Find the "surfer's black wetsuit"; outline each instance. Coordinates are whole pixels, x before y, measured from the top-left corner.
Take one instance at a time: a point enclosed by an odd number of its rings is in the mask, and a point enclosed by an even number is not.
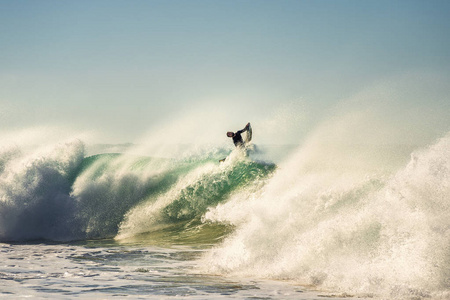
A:
[[[241,135],[242,133],[247,131],[249,126],[248,124],[245,128],[234,133],[233,137],[232,135],[233,143],[234,143],[236,147],[243,147],[245,144]]]
[[[242,133],[246,131],[247,130],[245,127],[245,129],[237,131],[232,138],[234,143],[236,147],[240,147],[244,146],[244,142],[242,137],[241,134]]]

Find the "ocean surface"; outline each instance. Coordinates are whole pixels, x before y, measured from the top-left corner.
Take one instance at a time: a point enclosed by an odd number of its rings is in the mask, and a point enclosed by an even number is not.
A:
[[[355,299],[450,299],[450,133],[425,146],[399,145],[324,144],[313,139],[299,146],[273,146],[255,145],[247,151],[217,146],[192,147],[187,145],[172,146],[157,153],[147,153],[135,145],[86,145],[83,141],[75,140],[29,148],[7,144],[0,146],[0,298],[169,299]]]

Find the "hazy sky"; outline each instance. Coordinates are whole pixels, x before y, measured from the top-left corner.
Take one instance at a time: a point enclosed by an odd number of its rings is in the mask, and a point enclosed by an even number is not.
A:
[[[379,1],[259,1],[197,1],[128,1],[98,0],[74,1],[0,0],[0,126],[3,131],[40,126],[58,126],[80,131],[97,130],[99,142],[131,142],[152,128],[160,126],[175,116],[180,119],[189,112],[195,112],[194,122],[223,131],[240,129],[248,121],[260,122],[260,129],[289,119],[311,124],[331,113],[343,100],[361,97],[377,101],[372,91],[381,91],[385,85],[390,91],[379,97],[398,97],[400,106],[431,106],[436,113],[450,112],[448,93],[450,66],[450,1]],[[441,115],[438,122],[429,125],[444,130],[448,124]],[[417,88],[413,94],[410,87]]]

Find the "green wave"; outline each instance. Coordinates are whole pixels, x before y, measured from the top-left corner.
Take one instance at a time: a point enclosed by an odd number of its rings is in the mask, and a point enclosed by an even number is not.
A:
[[[192,157],[179,160],[118,154],[100,154],[84,158],[79,168],[73,187],[73,196],[79,204],[78,214],[84,225],[87,238],[108,238],[117,235],[123,222],[134,223],[132,210],[142,210],[163,198],[165,202],[158,211],[141,216],[144,224],[135,233],[145,239],[149,239],[149,234],[145,238],[141,233],[152,232],[152,236],[158,236],[157,232],[162,230],[167,237],[167,230],[177,234],[170,234],[172,242],[182,236],[187,237],[189,232],[198,238],[208,232],[216,232],[210,237],[214,239],[223,235],[228,229],[219,226],[214,230],[200,222],[201,217],[208,209],[226,200],[232,193],[268,176],[276,168],[275,164],[252,161],[248,158],[238,159],[234,162],[226,165],[219,163],[217,158],[224,155]],[[158,214],[158,222],[148,225],[146,219],[154,218],[153,214]],[[207,170],[198,175],[203,168]],[[197,228],[198,232],[192,229]]]
[[[244,160],[235,164],[230,168],[225,168],[218,172],[213,172],[207,173],[197,180],[180,191],[179,196],[170,204],[164,208],[164,213],[170,221],[181,221],[190,220],[199,217],[205,213],[208,207],[214,206],[223,201],[234,191],[247,185],[259,178],[263,178],[275,169],[275,165],[258,163]]]

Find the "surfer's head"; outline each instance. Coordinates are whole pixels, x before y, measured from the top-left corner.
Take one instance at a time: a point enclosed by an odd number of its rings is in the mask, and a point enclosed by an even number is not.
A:
[[[227,132],[227,137],[233,137],[235,134],[232,132]]]

